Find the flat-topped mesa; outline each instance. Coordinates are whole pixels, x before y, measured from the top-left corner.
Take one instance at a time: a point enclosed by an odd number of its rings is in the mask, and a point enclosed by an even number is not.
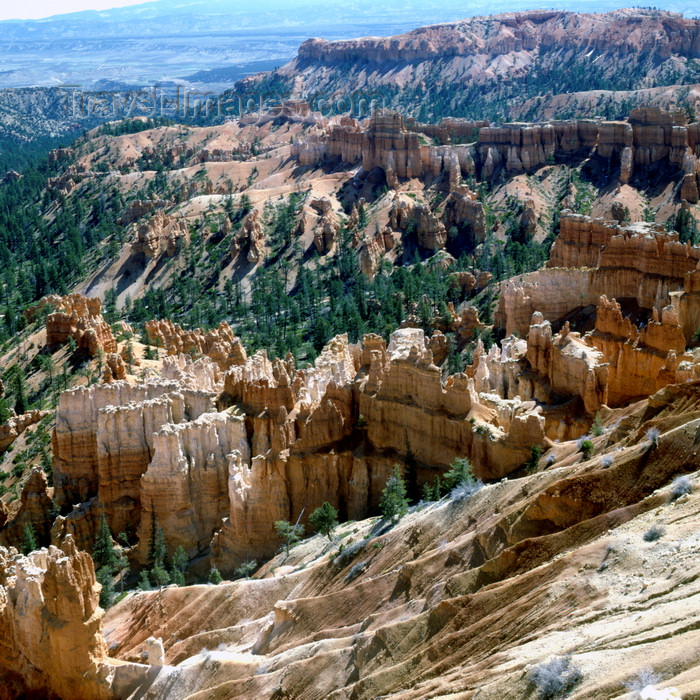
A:
[[[101,301],[96,298],[89,298],[79,294],[72,294],[64,297],[54,296],[46,297],[39,302],[39,307],[44,306],[54,307],[56,311],[48,315],[46,321],[46,341],[49,346],[65,344],[69,337],[73,337],[77,344],[78,348],[86,350],[91,356],[95,356],[100,348],[105,353],[113,353],[117,351],[117,343],[109,326],[103,318],[101,312]]]
[[[52,547],[36,551],[25,557],[18,555],[16,550],[0,548],[0,626],[3,632],[0,639],[0,675],[3,685],[0,694],[8,698],[21,696],[74,698],[78,700],[108,700],[116,696],[111,689],[111,674],[102,627],[103,612],[99,607],[100,586],[96,581],[92,559],[88,553],[77,550],[71,539],[67,539],[62,549]]]
[[[384,64],[392,66],[434,61],[444,61],[457,57],[468,57],[479,65],[490,65],[490,61],[508,53],[543,52],[554,44],[560,51],[609,52],[612,45],[621,56],[643,53],[665,58],[675,53],[695,58],[700,51],[699,31],[695,22],[673,13],[623,10],[600,14],[579,14],[571,12],[534,10],[507,13],[427,26],[393,37],[371,37],[353,40],[328,41],[320,39],[309,39],[300,46],[296,62],[299,71],[310,65],[331,66],[339,64],[359,65],[365,67],[369,62],[377,70]],[[642,22],[646,25],[641,33],[638,28]]]
[[[589,306],[596,306],[601,296],[608,295],[631,300],[640,308],[660,310],[672,303],[687,342],[692,338],[700,318],[700,296],[697,292],[698,266],[700,262],[700,248],[679,242],[677,234],[661,231],[657,225],[641,223],[625,226],[611,222],[565,212],[562,216],[560,233],[552,248],[550,261],[544,269],[504,281],[495,318],[495,325],[510,334],[517,331],[522,337],[528,333],[532,314],[538,310],[549,322],[556,322]]]
[[[143,253],[146,258],[153,259],[158,257],[162,254],[172,257],[178,253],[182,246],[189,238],[189,231],[186,222],[182,219],[175,219],[158,210],[153,215],[138,221],[133,227],[132,236],[131,251],[134,255]]]
[[[205,355],[214,361],[221,371],[226,371],[233,366],[244,364],[247,358],[246,352],[241,342],[227,322],[222,321],[217,328],[207,331],[200,329],[189,331],[182,329],[179,325],[167,320],[151,320],[144,325],[150,342],[155,345],[164,348],[169,356],[176,356],[181,354],[201,356]]]

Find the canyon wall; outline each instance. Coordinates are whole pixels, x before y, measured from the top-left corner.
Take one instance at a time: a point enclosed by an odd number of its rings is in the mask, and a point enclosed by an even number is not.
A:
[[[484,122],[470,122],[460,125],[452,120],[445,120],[438,126],[420,124],[411,119],[406,123],[399,113],[388,110],[376,110],[369,121],[364,123],[345,117],[332,123],[320,134],[295,141],[291,153],[303,165],[310,165],[329,158],[352,164],[360,164],[366,173],[378,167],[384,171],[389,187],[396,188],[400,179],[435,178],[444,173],[453,187],[460,184],[462,177],[474,175],[491,182],[502,172],[508,175],[530,172],[549,163],[573,159],[599,158],[607,164],[613,174],[618,173],[620,183],[628,183],[636,172],[657,165],[678,171],[681,186],[679,197],[697,203],[700,184],[700,123],[688,124],[685,114],[653,108],[632,109],[628,121],[568,120],[539,124],[517,123],[491,127]],[[441,146],[425,143],[424,134],[440,140]],[[472,144],[450,143],[468,138]]]
[[[420,329],[406,328],[394,333],[388,346],[379,336],[366,336],[361,345],[350,345],[344,335],[330,341],[311,369],[296,369],[292,357],[270,360],[262,350],[220,375],[219,366],[206,356],[194,363],[183,355],[166,357],[161,377],[133,385],[122,380],[64,392],[59,402],[54,440],[55,499],[68,515],[58,517],[51,538],[57,543],[70,533],[82,547],[91,548],[98,513],[104,512],[111,528],[141,542],[132,555],[144,565],[155,520],[164,529],[169,555],[181,545],[192,560],[208,556],[227,573],[245,558],[273,553],[279,545],[273,522],[284,519],[305,521],[316,506],[327,500],[338,508],[343,518],[359,519],[376,509],[384,486],[395,464],[416,460],[416,487],[448,468],[456,457],[469,456],[480,478],[500,478],[525,462],[533,445],[545,441],[544,419],[534,403],[508,398],[481,400],[470,377],[459,373],[443,382],[432,352],[446,356],[445,338],[439,333],[428,340]]]
[[[523,337],[527,335],[533,312],[540,312],[546,320],[554,322],[583,307],[597,305],[600,297],[613,291],[616,298],[633,300],[639,308],[660,310],[671,303],[676,307],[679,322],[688,342],[697,329],[696,321],[700,313],[696,284],[699,274],[700,248],[679,242],[677,234],[666,232],[655,225],[640,223],[627,226],[574,214],[562,212],[560,233],[553,246],[547,268],[501,282],[501,292],[494,325],[509,334],[517,331]]]

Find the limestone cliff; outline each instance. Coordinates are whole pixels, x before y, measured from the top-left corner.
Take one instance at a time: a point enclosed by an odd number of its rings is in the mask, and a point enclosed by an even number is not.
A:
[[[510,176],[533,171],[549,163],[598,159],[616,174],[621,184],[629,183],[633,176],[651,166],[665,167],[679,173],[679,196],[689,202],[697,202],[700,183],[700,123],[689,124],[683,112],[669,112],[656,108],[639,108],[631,110],[628,121],[568,120],[534,124],[517,123],[491,127],[482,123],[467,129],[474,142],[467,144],[432,145],[421,141],[421,134],[432,131],[429,126],[405,121],[399,113],[388,110],[375,110],[366,127],[349,118],[340,119],[311,138],[296,143],[291,153],[304,166],[329,158],[362,165],[362,171],[368,173],[379,167],[384,172],[389,188],[396,189],[401,181],[413,178],[433,179],[444,175],[450,190],[458,189],[463,177],[475,175],[486,181],[494,181],[501,173]]]

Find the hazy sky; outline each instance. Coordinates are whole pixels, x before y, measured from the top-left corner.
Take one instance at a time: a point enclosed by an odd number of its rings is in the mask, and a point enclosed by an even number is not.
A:
[[[11,19],[30,19],[41,18],[53,15],[91,9],[100,10],[130,5],[141,4],[147,0],[24,0],[20,3],[4,2],[0,3],[0,20]]]

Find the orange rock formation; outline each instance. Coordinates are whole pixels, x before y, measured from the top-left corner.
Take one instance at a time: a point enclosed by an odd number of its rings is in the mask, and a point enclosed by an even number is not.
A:
[[[84,349],[92,356],[96,355],[98,348],[107,353],[113,353],[117,351],[117,343],[108,324],[104,320],[101,314],[101,301],[96,298],[89,298],[79,294],[72,294],[66,297],[50,296],[42,300],[43,304],[53,307],[56,311],[48,315],[46,322],[47,346],[58,345],[66,343],[69,337],[73,337],[79,349]]]
[[[197,329],[193,331],[185,331],[179,325],[167,320],[153,320],[146,323],[145,326],[150,342],[157,346],[165,348],[168,355],[186,354],[199,356],[205,355],[214,361],[223,372],[234,366],[242,364],[247,360],[245,349],[240,340],[234,334],[229,324],[224,321],[216,328],[206,332],[201,329]]]

